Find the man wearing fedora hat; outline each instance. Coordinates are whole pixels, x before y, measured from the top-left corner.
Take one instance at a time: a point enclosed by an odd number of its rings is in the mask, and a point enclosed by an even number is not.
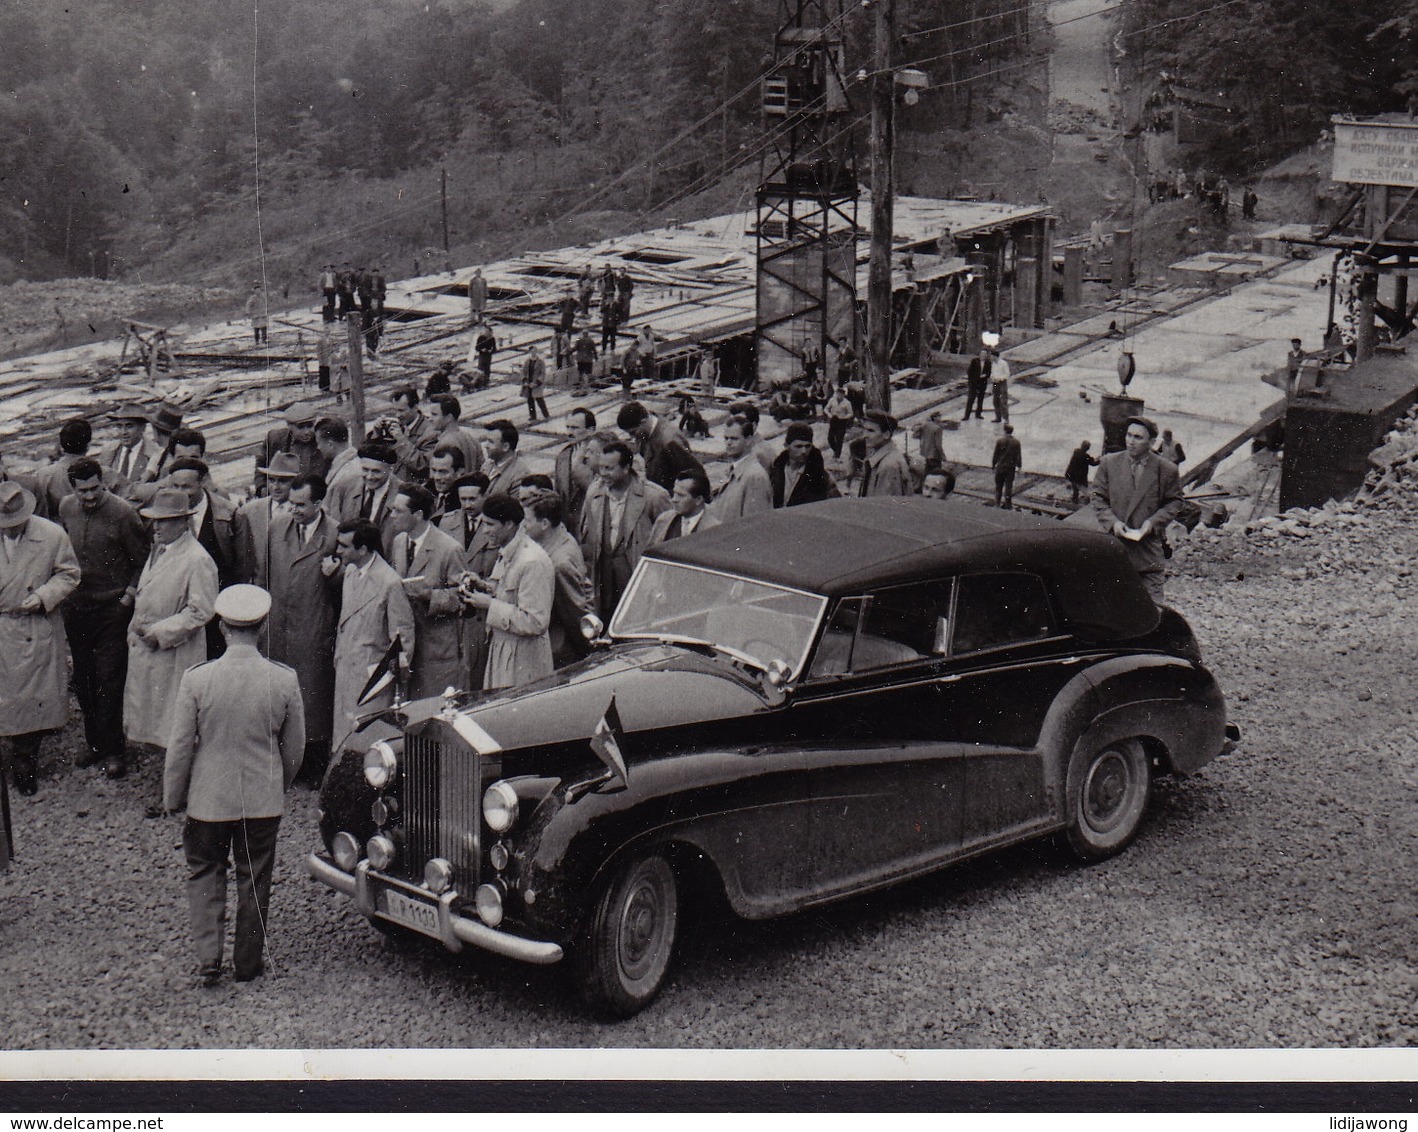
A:
[[[165,486],[139,514],[152,521],[154,547],[140,575],[128,635],[128,669],[124,698],[124,727],[128,740],[160,747],[168,742],[171,706],[180,676],[189,667],[207,660],[207,643],[202,630],[213,616],[213,605],[219,588],[216,564],[191,533],[190,520],[195,510],[183,489]]]
[[[157,461],[150,463],[142,482],[155,482],[164,472],[166,462],[174,456],[173,441],[176,433],[183,427],[184,415],[180,407],[170,402],[163,402],[148,415],[147,420],[161,449]],[[132,477],[136,483],[138,477]]]
[[[118,408],[108,415],[118,431],[118,438],[103,447],[98,458],[101,465],[112,473],[124,490],[129,483],[141,482],[150,463],[154,462],[159,453],[146,439],[147,413],[137,405]]]
[[[270,467],[278,453],[292,453],[298,460],[297,474],[314,472],[326,477],[330,464],[316,445],[315,430],[316,422],[322,414],[319,405],[312,401],[293,403],[284,410],[284,425],[270,430],[267,434],[260,454],[257,458],[254,483],[256,494],[266,494],[268,489],[264,468]]]
[[[35,495],[16,482],[0,481],[0,737],[7,740],[11,776],[19,793],[32,796],[36,791],[36,756],[44,732],[61,729],[66,722],[68,701],[66,651],[60,605],[80,584],[80,567],[68,536],[60,526],[35,515]]]
[[[290,451],[276,454],[271,465],[257,469],[265,477],[269,494],[251,499],[236,510],[231,521],[235,558],[235,575],[238,580],[265,586],[269,559],[269,540],[273,518],[285,512],[292,482],[301,473],[298,458]]]
[[[305,747],[304,709],[295,670],[260,655],[256,639],[272,604],[269,593],[257,586],[239,584],[220,591],[213,606],[228,644],[223,657],[190,668],[181,676],[175,696],[164,767],[163,808],[170,813],[186,808],[183,842],[188,869],[187,893],[202,986],[214,986],[220,981],[224,948],[227,869],[234,863],[238,890],[232,961],[236,981],[248,981],[263,974],[271,883],[279,824],[284,811],[284,795],[300,767]]]
[[[1129,417],[1126,423],[1125,450],[1103,456],[1094,479],[1093,507],[1101,527],[1121,540],[1130,560],[1156,604],[1162,604],[1167,548],[1164,535],[1167,526],[1180,510],[1184,500],[1176,466],[1151,451],[1158,434],[1158,426],[1147,417]]]

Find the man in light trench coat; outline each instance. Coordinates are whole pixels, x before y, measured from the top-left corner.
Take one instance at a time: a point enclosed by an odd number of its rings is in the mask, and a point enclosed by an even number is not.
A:
[[[36,497],[18,482],[0,481],[0,734],[10,752],[10,770],[18,793],[29,796],[37,792],[36,756],[43,733],[63,728],[67,718],[68,697],[65,635],[60,605],[80,584],[80,568],[69,537],[59,525],[34,515]]]
[[[383,557],[379,528],[366,518],[340,522],[337,538],[337,558],[326,558],[321,569],[330,576],[342,571],[342,602],[335,649],[335,680],[332,736],[337,747],[352,733],[357,717],[393,703],[393,686],[387,687],[364,706],[357,703],[361,691],[396,639],[400,641],[403,667],[407,668],[415,646],[415,620],[400,577]]]
[[[129,741],[163,747],[170,736],[171,707],[180,678],[186,669],[207,659],[206,623],[211,620],[218,587],[217,564],[191,533],[189,518],[195,511],[184,489],[163,487],[139,513],[153,522],[154,546],[139,578],[128,636],[129,659],[124,698],[124,728]]]

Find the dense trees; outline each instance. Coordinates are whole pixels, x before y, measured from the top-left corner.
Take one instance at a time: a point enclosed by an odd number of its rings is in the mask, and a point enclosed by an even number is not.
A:
[[[1121,43],[1143,72],[1154,79],[1166,70],[1175,86],[1205,93],[1226,119],[1208,139],[1210,165],[1244,174],[1315,138],[1334,113],[1364,115],[1404,107],[1418,60],[1414,32],[1418,19],[1416,0],[1372,0],[1364,4],[1333,0],[1132,0],[1123,6]]]
[[[319,0],[254,6],[222,0],[29,0],[0,8],[0,242],[0,275],[103,271],[115,252],[128,267],[158,254],[202,218],[250,209],[260,154],[262,201],[278,208],[338,186],[384,178],[398,194],[411,177],[428,187],[443,164],[457,185],[461,218],[492,215],[502,199],[509,214],[530,221],[558,216],[569,206],[645,209],[715,182],[736,165],[752,164],[761,137],[756,80],[770,54],[778,0]],[[1232,140],[1248,154],[1267,153],[1307,139],[1331,112],[1403,105],[1412,82],[1418,0],[1251,0],[1215,7],[1214,0],[1128,0],[1122,5],[1124,42],[1142,48],[1149,70],[1171,67],[1189,84],[1226,91],[1237,118]],[[897,59],[923,64],[934,88],[914,116],[918,128],[972,128],[978,121],[975,78],[1016,67],[1009,61],[1029,49],[1030,11],[1024,0],[898,0],[903,37]],[[871,16],[849,0],[846,27],[853,69],[863,61]],[[359,220],[375,223],[380,205],[370,200]]]

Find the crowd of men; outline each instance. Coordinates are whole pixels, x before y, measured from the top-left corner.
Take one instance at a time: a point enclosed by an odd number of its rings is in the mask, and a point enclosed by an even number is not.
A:
[[[774,509],[850,495],[948,497],[956,481],[943,453],[939,413],[918,426],[924,466],[911,464],[897,443],[894,417],[850,403],[849,426],[838,434],[828,413],[834,475],[808,421],[792,420],[777,445],[762,437],[756,400],[734,401],[720,426],[727,471],[715,487],[683,429],[637,400],[622,400],[612,422],[579,404],[565,417],[568,436],[546,473],[534,472],[519,453],[519,427],[505,417],[465,426],[459,397],[405,386],[356,448],[347,421],[314,401],[291,404],[255,458],[249,499],[234,501],[212,480],[204,433],[186,426],[177,405],[120,408],[109,415],[115,439],[95,449],[89,421],[72,419],[59,428],[57,457],[34,473],[9,475],[0,461],[0,651],[8,679],[0,683],[0,738],[5,738],[7,779],[21,796],[37,793],[40,740],[65,724],[70,686],[82,711],[85,741],[76,762],[120,779],[138,746],[166,749],[165,788],[148,815],[188,808],[189,893],[206,982],[215,979],[212,918],[234,831],[206,763],[226,756],[202,751],[200,719],[240,715],[244,684],[266,696],[258,713],[268,729],[263,812],[244,817],[278,822],[280,795],[298,773],[314,783],[362,717],[389,705],[398,691],[411,698],[526,685],[586,655],[585,616],[609,623],[641,555],[655,544]],[[1157,426],[1138,417],[1128,423],[1126,449],[1097,461],[1082,444],[1068,478],[1081,485],[1096,465],[1094,510],[1102,527],[1122,539],[1149,589],[1160,602],[1166,526],[1182,504],[1176,464],[1156,452]],[[263,913],[276,832],[274,826],[236,831],[263,852],[237,866],[248,935]],[[1010,506],[1020,447],[1005,416],[995,459],[998,506]],[[260,952],[248,943],[237,957],[238,978],[260,974]],[[374,678],[387,667],[396,677],[381,686]]]

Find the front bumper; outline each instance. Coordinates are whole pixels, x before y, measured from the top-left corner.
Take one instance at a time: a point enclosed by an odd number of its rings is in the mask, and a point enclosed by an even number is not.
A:
[[[458,894],[449,892],[439,897],[398,880],[375,873],[372,878],[369,861],[361,861],[353,875],[342,870],[324,855],[312,853],[307,857],[307,869],[314,879],[354,899],[361,913],[371,920],[387,919],[376,910],[375,884],[413,895],[426,902],[436,902],[437,929],[426,933],[438,939],[449,951],[458,952],[466,944],[525,962],[542,965],[556,963],[563,958],[563,947],[551,942],[530,940],[492,928],[479,921],[462,915],[453,908]]]

